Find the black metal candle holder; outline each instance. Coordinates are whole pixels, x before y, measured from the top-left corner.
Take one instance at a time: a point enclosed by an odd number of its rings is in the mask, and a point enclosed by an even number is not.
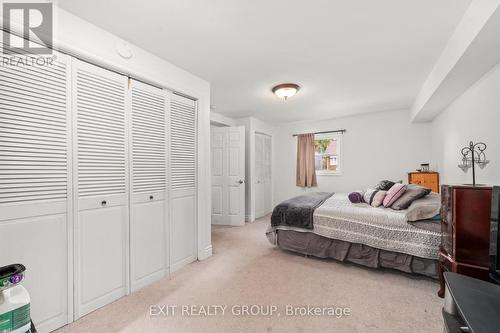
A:
[[[469,146],[462,148],[461,153],[463,157],[462,160],[462,164],[457,166],[465,173],[467,173],[469,168],[472,168],[473,186],[477,185],[476,184],[475,173],[475,163],[482,169],[491,161],[487,160],[484,152],[488,146],[482,142],[474,143],[470,140]]]

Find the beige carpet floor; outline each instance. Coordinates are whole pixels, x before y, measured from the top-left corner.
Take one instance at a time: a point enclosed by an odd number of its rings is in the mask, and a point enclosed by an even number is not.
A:
[[[202,262],[195,262],[166,278],[100,309],[61,329],[60,332],[342,332],[442,332],[441,306],[443,301],[436,296],[438,285],[436,281],[387,270],[376,270],[329,260],[310,258],[277,249],[269,244],[264,233],[269,222],[267,217],[242,227],[214,227],[212,232],[213,238],[214,256]],[[286,305],[350,308],[351,314],[342,318],[331,316],[286,316]],[[189,317],[181,314],[183,305],[228,305],[225,315]],[[237,311],[244,305],[277,305],[279,313],[272,316],[252,315],[238,316]],[[178,307],[174,316],[150,316],[151,305],[173,305]]]

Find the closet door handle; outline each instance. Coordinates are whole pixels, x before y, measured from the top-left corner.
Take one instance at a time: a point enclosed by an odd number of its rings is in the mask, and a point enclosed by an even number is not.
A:
[[[107,201],[105,200],[104,199],[101,203],[102,206],[106,206],[107,205]]]
[[[154,198],[153,194],[152,196],[151,194],[149,197],[150,200],[153,200]]]

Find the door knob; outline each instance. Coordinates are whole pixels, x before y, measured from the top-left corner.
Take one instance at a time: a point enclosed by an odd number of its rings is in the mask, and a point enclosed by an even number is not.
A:
[[[245,182],[242,180],[240,180],[236,183],[242,184]]]
[[[103,200],[101,203],[102,206],[106,206],[107,202],[106,200]]]
[[[152,196],[151,194],[149,197],[150,200],[153,200],[154,198],[153,194]]]

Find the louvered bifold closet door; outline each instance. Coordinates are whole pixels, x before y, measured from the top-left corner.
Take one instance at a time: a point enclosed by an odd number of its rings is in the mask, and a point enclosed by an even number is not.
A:
[[[197,103],[193,100],[174,93],[171,95],[170,110],[170,217],[171,222],[170,239],[170,264],[172,272],[196,259],[196,201],[197,141]]]
[[[71,198],[71,171],[69,167],[71,162],[70,105],[70,63],[68,57],[56,52],[48,58],[54,63],[44,66],[27,64],[24,56],[13,54],[9,57],[0,52],[0,138],[0,266],[15,263],[23,263],[27,268],[27,277],[23,284],[29,290],[31,298],[31,316],[40,331],[50,331],[67,323],[70,316],[68,302],[69,293],[72,288],[68,284],[68,268],[73,253],[68,252],[69,245]],[[47,286],[57,286],[57,288],[47,288]]]
[[[139,82],[131,80],[130,84],[131,104],[130,152],[132,193],[131,198],[130,236],[131,244],[131,289],[134,291],[146,285],[163,277],[167,270],[167,231],[166,217],[167,161],[166,157],[167,143],[166,92],[161,89]]]
[[[77,318],[119,298],[128,293],[128,252],[129,248],[128,233],[128,161],[127,128],[128,120],[126,110],[128,99],[127,78],[116,73],[73,59],[73,98],[76,157],[74,168],[77,198],[77,215],[75,239],[75,317]]]

